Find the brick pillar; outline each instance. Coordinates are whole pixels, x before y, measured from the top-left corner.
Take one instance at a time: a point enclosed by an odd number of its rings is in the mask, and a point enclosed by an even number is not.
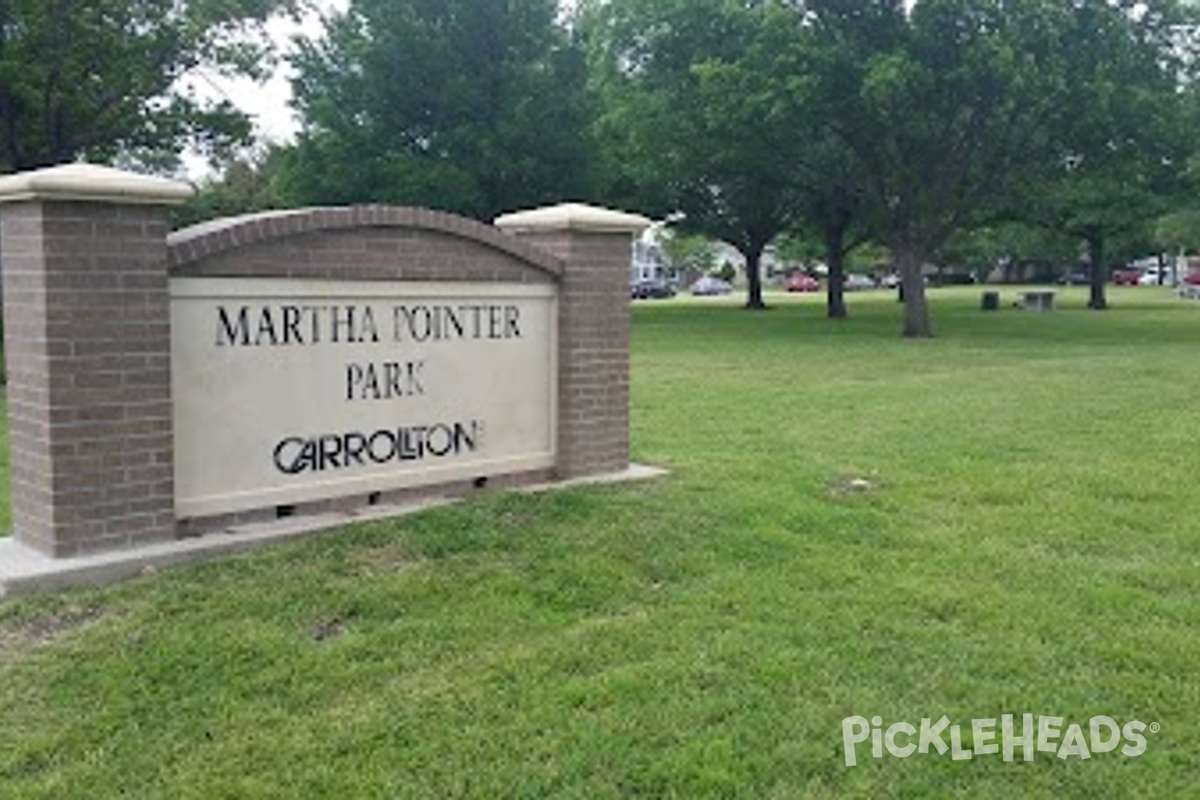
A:
[[[165,206],[183,201],[192,191],[184,184],[79,163],[0,178],[0,257],[2,266],[13,535],[19,542],[52,556],[81,555],[174,538],[172,411],[170,391],[170,347]]]
[[[564,262],[564,272],[559,286],[558,311],[558,400],[557,471],[562,478],[618,472],[629,467],[629,277],[632,237],[651,223],[643,217],[574,203],[505,215],[495,220],[495,225],[557,256]]]

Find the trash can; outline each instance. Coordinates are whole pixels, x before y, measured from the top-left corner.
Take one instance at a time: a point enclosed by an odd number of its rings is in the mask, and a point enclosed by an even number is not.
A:
[[[994,311],[999,309],[999,292],[993,291],[986,291],[982,293],[981,302],[981,308],[985,311]]]

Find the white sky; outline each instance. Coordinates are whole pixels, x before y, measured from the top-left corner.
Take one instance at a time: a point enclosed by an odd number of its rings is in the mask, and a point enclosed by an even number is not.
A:
[[[254,115],[262,137],[273,140],[289,138],[296,132],[297,126],[295,118],[287,104],[291,96],[290,71],[287,64],[281,62],[272,79],[262,86],[246,81],[232,88],[230,97],[245,110]],[[350,0],[315,0],[316,12],[308,14],[301,23],[297,24],[287,19],[274,19],[268,25],[269,33],[283,53],[288,52],[291,37],[298,34],[310,38],[319,37],[323,31],[318,13],[344,12]]]
[[[227,98],[254,119],[256,138],[260,141],[281,142],[292,138],[298,129],[298,123],[288,104],[291,97],[290,66],[282,59],[290,49],[291,38],[297,34],[311,38],[319,37],[323,33],[319,14],[345,10],[350,0],[313,0],[314,11],[307,14],[299,24],[288,18],[275,18],[268,23],[267,31],[279,50],[280,60],[271,78],[261,85],[246,78],[230,79],[219,76],[209,76],[191,81],[194,87],[203,97]],[[184,155],[184,170],[190,178],[199,178],[208,174],[209,168],[204,158],[194,155]]]

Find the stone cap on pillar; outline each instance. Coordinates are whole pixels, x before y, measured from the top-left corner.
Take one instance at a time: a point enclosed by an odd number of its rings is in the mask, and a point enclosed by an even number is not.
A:
[[[192,196],[194,189],[186,183],[160,177],[143,175],[97,165],[72,163],[0,177],[0,203],[35,200],[90,202],[145,205],[174,205],[182,203]]]
[[[513,233],[571,231],[599,233],[618,233],[637,234],[651,225],[651,220],[642,216],[579,203],[565,203],[556,205],[502,215],[494,220],[494,226]]]

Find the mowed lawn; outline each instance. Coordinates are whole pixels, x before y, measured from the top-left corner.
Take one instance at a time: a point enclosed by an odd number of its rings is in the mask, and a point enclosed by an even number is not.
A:
[[[936,340],[902,341],[892,292],[851,295],[849,321],[825,321],[820,297],[772,296],[770,312],[745,313],[734,298],[638,302],[633,312],[632,443],[635,460],[670,468],[670,476],[644,483],[531,495],[499,493],[388,523],[364,525],[228,561],[152,574],[109,589],[0,601],[0,796],[18,798],[690,798],[1195,797],[1200,756],[1200,307],[1155,288],[1113,289],[1108,313],[1085,312],[1083,289],[1060,290],[1061,310],[1043,315],[1015,310],[979,311],[979,289],[931,290]],[[1140,757],[1111,752],[1062,759],[1041,751],[1031,764],[986,754],[959,761],[934,753],[876,759],[865,742],[853,768],[843,761],[842,720],[853,715],[913,723],[945,716],[964,727],[962,747],[971,748],[970,720],[1030,713],[1087,726],[1093,715],[1155,726]]]

